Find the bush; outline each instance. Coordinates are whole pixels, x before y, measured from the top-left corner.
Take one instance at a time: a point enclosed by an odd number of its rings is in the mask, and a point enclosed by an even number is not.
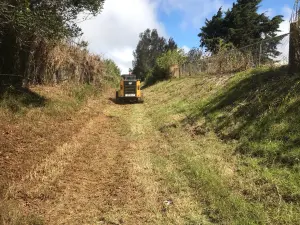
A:
[[[156,64],[160,69],[167,70],[172,66],[175,65],[181,65],[186,61],[186,57],[182,49],[178,50],[170,50],[165,53],[164,53],[156,60]]]
[[[156,63],[155,67],[146,74],[145,84],[147,85],[151,85],[155,83],[157,81],[166,79],[170,78],[170,67],[174,65],[181,65],[186,61],[186,57],[184,54],[183,50],[179,50],[175,49],[177,50],[170,50],[164,53],[159,57],[156,59]]]
[[[121,70],[120,69],[116,64],[115,62],[110,59],[107,59],[103,62],[105,63],[106,71],[106,79],[112,86],[116,86],[115,87],[119,85],[120,78],[121,74]]]

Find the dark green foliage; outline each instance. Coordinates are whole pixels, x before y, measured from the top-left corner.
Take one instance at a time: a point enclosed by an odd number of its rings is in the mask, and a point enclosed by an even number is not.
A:
[[[133,52],[134,57],[133,66],[133,73],[137,75],[143,82],[145,79],[148,84],[154,84],[157,80],[161,80],[166,78],[168,74],[168,70],[159,68],[156,64],[157,59],[164,53],[170,51],[174,51],[178,49],[178,47],[172,37],[167,42],[164,37],[160,37],[156,29],[152,30],[148,29],[140,34],[140,40],[134,53]]]
[[[201,47],[206,47],[208,51],[210,51],[214,53],[218,52],[218,47],[221,40],[226,38],[228,32],[228,28],[224,26],[224,20],[223,15],[222,8],[220,8],[216,15],[213,16],[211,20],[206,20],[205,27],[204,25],[201,29],[201,33],[198,35],[201,39]]]
[[[262,0],[238,0],[233,5],[231,9],[224,13],[222,12],[222,8],[220,8],[216,15],[213,16],[211,20],[206,20],[205,26],[202,27],[198,36],[200,37],[201,47],[205,47],[209,51],[217,54],[220,41],[222,40],[226,43],[232,43],[235,47],[239,48],[256,43],[263,40],[263,38],[271,38],[276,36],[280,24],[283,20],[283,16],[276,16],[271,19],[263,13],[261,14],[258,13],[259,5]],[[274,40],[272,48],[269,47],[267,54],[279,55],[279,53],[275,48],[281,39],[279,40]]]
[[[166,51],[171,50],[172,51],[178,49],[178,47],[176,43],[173,38],[170,38],[168,41],[167,45],[166,43],[166,50],[165,48]]]
[[[155,29],[151,31],[152,30],[148,29],[147,30],[140,34],[140,40],[134,53],[133,69],[133,73],[138,76],[141,80],[145,79],[147,74],[155,67],[156,59],[165,51],[166,47],[166,42],[165,38],[159,36],[157,30]]]

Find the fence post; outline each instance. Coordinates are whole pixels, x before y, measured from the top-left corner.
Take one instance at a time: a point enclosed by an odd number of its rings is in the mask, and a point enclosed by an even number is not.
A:
[[[299,22],[295,22],[290,24],[290,33],[289,52],[289,72],[292,73],[296,73],[300,71],[300,43],[299,39],[300,35],[300,29],[298,23]]]
[[[262,48],[262,42],[260,43],[259,56],[259,68],[261,66],[261,62]]]

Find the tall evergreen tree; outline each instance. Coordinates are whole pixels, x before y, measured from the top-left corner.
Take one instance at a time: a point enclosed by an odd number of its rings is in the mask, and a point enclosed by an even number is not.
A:
[[[140,34],[140,39],[135,51],[134,50],[133,56],[134,54],[133,67],[133,73],[137,75],[140,79],[144,80],[147,74],[155,67],[156,59],[165,51],[167,43],[165,38],[159,36],[157,31],[156,29],[152,30],[148,29],[147,30]]]
[[[166,45],[166,51],[171,50],[172,51],[178,49],[178,47],[176,43],[173,38],[169,38],[168,43]]]
[[[231,43],[238,48],[256,43],[263,40],[263,37],[268,38],[275,37],[278,30],[279,32],[279,25],[283,20],[283,16],[279,15],[272,18],[271,19],[263,13],[258,13],[259,6],[262,0],[237,0],[229,10],[224,14],[221,9],[213,16],[211,20],[206,20],[205,26],[202,27],[198,36],[200,37],[200,46],[206,48],[209,52],[215,53],[219,50],[218,47],[221,40],[226,43]],[[271,53],[276,56],[280,53],[275,48],[280,40],[276,40],[272,43],[272,47],[267,50]]]
[[[200,47],[206,47],[208,51],[215,53],[218,51],[218,46],[221,40],[226,38],[226,37],[228,33],[228,27],[224,26],[224,20],[223,15],[222,8],[220,8],[217,13],[217,14],[213,16],[211,20],[206,19],[205,26],[201,27],[201,32],[198,36],[201,38],[201,42]]]

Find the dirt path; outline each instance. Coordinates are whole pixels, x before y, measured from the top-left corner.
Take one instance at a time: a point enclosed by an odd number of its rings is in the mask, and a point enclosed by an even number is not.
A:
[[[86,120],[80,130],[73,135],[68,141],[56,147],[41,163],[36,166],[21,179],[11,184],[6,195],[5,208],[13,207],[9,210],[10,218],[5,224],[137,224],[187,224],[190,217],[202,218],[201,213],[192,203],[191,197],[185,194],[187,189],[179,192],[176,188],[168,186],[168,176],[164,169],[169,170],[173,165],[160,165],[159,155],[164,153],[168,147],[168,142],[162,139],[160,131],[152,126],[151,117],[147,116],[147,104],[136,104],[118,105],[109,99],[111,92],[104,96],[106,100],[91,100],[83,110]]]
[[[93,114],[77,134],[73,136],[71,140],[57,147],[44,161],[34,168],[21,180],[10,185],[6,197],[8,203],[19,205],[19,212],[13,212],[16,216],[20,213],[33,216],[32,222],[44,221],[45,224],[154,224],[160,208],[156,203],[155,191],[156,187],[150,175],[151,171],[149,164],[137,139],[143,131],[142,124],[129,114],[135,105],[117,105],[107,99],[103,105],[98,101],[89,102],[88,107],[93,109]],[[18,219],[13,219],[9,222],[16,223]],[[126,117],[128,120],[123,121]]]

